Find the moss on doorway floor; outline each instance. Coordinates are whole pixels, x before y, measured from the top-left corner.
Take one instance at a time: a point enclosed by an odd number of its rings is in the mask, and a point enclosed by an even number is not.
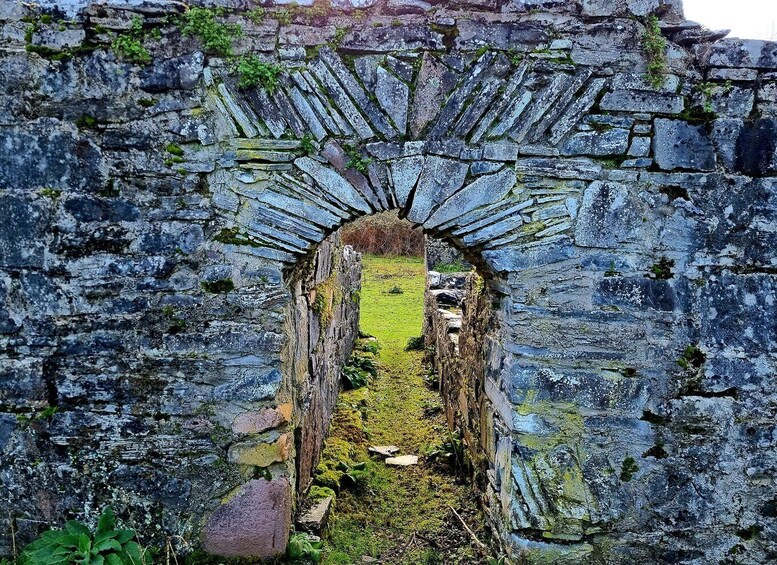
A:
[[[439,395],[424,385],[423,352],[404,350],[409,337],[421,335],[425,279],[424,264],[422,258],[388,258],[365,256],[363,260],[363,284],[361,298],[361,330],[377,337],[380,347],[378,376],[368,387],[342,393],[322,461],[321,471],[336,467],[345,443],[349,444],[348,459],[340,468],[351,469],[360,463],[367,463],[363,471],[355,472],[355,485],[341,490],[337,497],[335,511],[325,543],[324,564],[355,564],[364,562],[363,557],[373,558],[384,564],[475,564],[484,562],[449,507],[455,507],[483,541],[488,541],[469,481],[459,479],[441,463],[429,460],[424,455],[431,447],[442,443],[448,436],[441,410]],[[382,461],[368,456],[368,445],[390,445],[400,446],[400,453],[422,456],[417,466],[402,468],[387,467]],[[354,434],[354,418],[363,421],[362,434]],[[388,292],[398,286],[402,288],[402,293]]]

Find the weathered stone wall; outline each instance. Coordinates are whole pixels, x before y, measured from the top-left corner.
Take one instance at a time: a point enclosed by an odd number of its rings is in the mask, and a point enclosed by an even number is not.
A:
[[[427,270],[434,271],[443,266],[449,268],[456,268],[463,271],[471,270],[472,266],[465,258],[463,253],[454,246],[450,245],[445,242],[435,238],[425,237],[425,261]]]
[[[338,245],[339,238],[329,237],[318,249],[312,265],[299,265],[292,283],[292,313],[287,320],[287,335],[291,336],[284,357],[290,390],[283,390],[281,396],[287,394],[292,398],[295,409],[294,425],[297,436],[296,470],[298,491],[305,492],[310,484],[338,397],[341,369],[349,358],[358,335],[359,321],[359,303],[361,284],[361,258],[351,247]]]
[[[443,274],[432,271],[427,273],[427,286],[424,309],[424,339],[427,359],[435,373],[441,395],[449,428],[459,433],[465,450],[466,469],[473,481],[473,486],[479,494],[494,534],[493,543],[503,546],[504,524],[502,503],[496,492],[505,492],[495,471],[497,465],[495,441],[497,437],[495,425],[505,413],[495,415],[495,407],[489,397],[486,387],[493,387],[493,380],[486,379],[498,370],[503,356],[500,344],[499,295],[489,288],[476,273]]]
[[[238,414],[232,422],[232,431],[239,439],[228,447],[228,460],[240,468],[252,470],[253,479],[233,491],[204,525],[202,545],[206,551],[222,555],[270,555],[284,550],[297,501],[294,493],[307,491],[338,398],[341,370],[351,353],[358,332],[361,273],[360,256],[349,247],[340,245],[338,231],[320,244],[311,258],[301,261],[288,276],[291,297],[285,318],[285,342],[282,354],[282,381],[274,405]]]
[[[288,333],[306,320],[300,300],[321,278],[293,280],[294,267],[344,222],[366,214],[394,208],[432,236],[453,242],[477,265],[497,299],[483,385],[494,411],[481,445],[493,446],[487,476],[494,495],[490,510],[505,549],[536,562],[765,563],[776,553],[775,334],[777,143],[777,44],[725,39],[683,19],[679,1],[556,1],[365,2],[357,12],[346,1],[329,10],[276,7],[261,15],[231,3],[222,20],[244,27],[232,50],[283,66],[276,87],[240,86],[232,63],[181,33],[180,2],[61,2],[68,19],[15,2],[0,2],[0,392],[1,516],[11,512],[20,543],[46,525],[72,516],[92,518],[108,502],[150,542],[170,534],[186,550],[206,543],[224,514],[253,532],[276,527],[275,535],[247,539],[258,554],[281,549],[295,477],[291,436],[315,437],[332,392],[293,383],[313,334],[292,341]],[[291,413],[292,425],[256,435],[268,446],[259,465],[243,431],[255,411],[280,420],[290,402],[314,407]],[[133,16],[139,18],[149,63],[121,61],[109,46],[116,36],[134,32]],[[318,349],[322,368],[346,350]],[[648,56],[645,36],[668,41]],[[278,514],[251,511],[262,504],[276,507]]]

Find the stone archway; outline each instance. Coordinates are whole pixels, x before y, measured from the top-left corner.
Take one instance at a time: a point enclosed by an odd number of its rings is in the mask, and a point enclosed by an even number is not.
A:
[[[483,361],[472,380],[480,385],[482,420],[484,474],[492,472],[485,498],[493,526],[510,552],[563,555],[576,560],[593,551],[585,533],[608,521],[597,506],[602,495],[587,478],[593,456],[581,454],[586,410],[605,418],[637,417],[648,398],[647,385],[630,377],[647,360],[633,345],[625,353],[623,339],[649,339],[643,326],[606,320],[606,312],[593,318],[603,341],[572,355],[574,370],[561,369],[557,361],[576,348],[556,341],[565,331],[544,313],[529,323],[553,324],[552,336],[540,338],[541,348],[525,335],[502,349],[501,336],[518,334],[531,300],[541,300],[542,288],[521,307],[514,302],[522,270],[542,272],[547,261],[569,264],[579,254],[574,247],[594,250],[585,254],[601,272],[618,269],[619,256],[607,253],[604,260],[596,249],[639,247],[646,234],[643,227],[647,206],[631,187],[652,164],[651,145],[697,144],[689,151],[654,158],[671,160],[667,168],[710,168],[712,146],[701,138],[699,128],[671,118],[684,112],[684,98],[667,87],[656,91],[638,71],[612,77],[610,70],[571,62],[571,43],[538,35],[525,55],[485,47],[475,52],[392,51],[392,55],[353,55],[321,45],[313,56],[282,74],[276,89],[239,88],[235,77],[217,70],[205,70],[210,102],[230,143],[209,183],[226,222],[223,243],[252,246],[252,252],[291,267],[345,222],[366,214],[394,209],[429,234],[452,241],[492,275],[505,298],[495,334],[488,347],[474,348]],[[675,290],[665,281],[638,277],[604,281],[594,300],[616,311],[621,303],[659,312],[676,310]],[[622,460],[631,461],[626,444],[638,440],[626,434]],[[654,129],[641,109],[660,115]],[[588,396],[581,411],[576,399],[583,389]],[[604,375],[589,369],[605,362]],[[581,335],[587,316],[576,319]],[[525,537],[511,537],[510,530],[524,531]],[[613,336],[627,327],[621,339]]]
[[[501,296],[499,334],[484,363],[484,387],[494,414],[483,496],[498,538],[511,555],[526,554],[530,561],[718,561],[738,551],[766,561],[775,549],[767,536],[774,513],[774,486],[769,480],[774,358],[774,222],[777,47],[772,43],[724,39],[682,19],[680,2],[561,2],[461,0],[438,4],[369,1],[362,19],[347,14],[269,10],[263,22],[239,9],[225,16],[245,26],[238,52],[259,54],[285,66],[277,89],[239,88],[225,61],[208,54],[166,17],[185,9],[177,2],[91,4],[74,20],[31,19],[25,4],[0,5],[3,23],[0,188],[0,327],[3,369],[0,373],[0,468],[8,487],[0,515],[11,509],[22,540],[66,516],[93,517],[95,504],[112,504],[148,538],[160,540],[156,524],[196,548],[203,525],[218,514],[223,528],[273,532],[249,540],[256,554],[281,550],[290,518],[292,409],[280,401],[286,314],[292,296],[284,276],[341,224],[360,215],[394,207],[426,230],[476,252]],[[150,64],[132,64],[109,50],[114,37],[131,29],[134,15],[146,25]],[[663,48],[664,57],[644,50],[646,33]],[[74,2],[49,2],[75,12]]]
[[[586,117],[608,81],[587,68],[578,71],[571,65],[554,75],[529,56],[519,62],[498,51],[462,54],[460,76],[445,77],[447,67],[432,53],[409,51],[419,70],[400,57],[380,65],[383,56],[367,55],[348,59],[366,76],[350,70],[338,53],[324,46],[316,58],[282,76],[281,85],[270,94],[261,88],[239,90],[235,77],[210,74],[211,105],[221,114],[224,129],[245,134],[234,138],[222,161],[228,164],[212,176],[211,184],[228,218],[253,239],[268,257],[291,263],[341,224],[360,215],[394,209],[432,235],[457,241],[461,247],[482,250],[486,262],[499,260],[499,250],[511,245],[551,243],[569,233],[582,201],[582,185],[601,176],[603,165],[585,156],[625,155],[629,147],[629,119],[592,118],[591,123],[608,131],[602,142],[595,130],[573,133],[572,129]],[[682,111],[682,97],[668,97],[669,113]],[[445,102],[438,114],[429,116],[429,101]],[[614,101],[606,109],[623,111],[628,102]],[[561,42],[554,54],[563,58],[567,46]],[[416,131],[415,141],[405,141],[408,128]],[[367,96],[368,88],[376,88],[377,95]],[[293,131],[295,139],[280,138]]]

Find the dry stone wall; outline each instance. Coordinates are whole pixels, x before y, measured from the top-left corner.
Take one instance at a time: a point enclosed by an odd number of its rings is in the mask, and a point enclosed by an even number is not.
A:
[[[307,354],[329,376],[347,350],[350,331],[329,325],[327,346],[315,346],[316,323],[310,313],[329,274],[301,275],[297,269],[343,222],[367,214],[393,208],[431,235],[453,243],[479,268],[496,303],[482,365],[483,406],[494,423],[479,428],[486,454],[489,514],[504,550],[533,562],[760,563],[775,559],[775,194],[777,190],[777,44],[729,39],[683,19],[680,1],[498,0],[334,2],[332,9],[214,2],[226,9],[212,21],[242,26],[231,50],[281,67],[276,83],[241,84],[234,63],[194,36],[184,34],[187,7],[179,2],[51,0],[37,8],[8,0],[0,3],[0,440],[3,517],[10,513],[19,542],[70,516],[92,519],[108,502],[151,543],[172,535],[186,550],[203,546],[224,553],[226,528],[255,532],[247,553],[266,555],[282,548],[295,484],[304,487],[316,456],[315,437],[323,430],[334,390],[303,366]],[[245,431],[266,425],[261,453],[245,447]],[[356,271],[332,266],[343,285]],[[110,47],[117,39],[147,52]]]

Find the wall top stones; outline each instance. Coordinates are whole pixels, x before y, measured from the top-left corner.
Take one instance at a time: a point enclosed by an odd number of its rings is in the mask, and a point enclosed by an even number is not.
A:
[[[558,0],[350,0],[331,0],[327,3],[335,10],[347,13],[358,11],[369,11],[377,14],[402,15],[432,13],[446,10],[472,12],[484,12],[510,14],[526,13],[541,10],[548,10],[558,14],[580,15],[593,18],[630,16],[644,16],[657,11],[661,12],[665,20],[681,20],[683,16],[682,0],[584,0],[580,1]],[[88,6],[98,5],[141,12],[148,11],[176,11],[182,4],[174,0],[41,0],[38,4],[41,8],[61,10],[71,17],[76,15]],[[266,0],[254,2],[255,6],[284,8],[294,4],[301,7],[309,7],[319,3],[315,0]],[[246,4],[235,0],[195,0],[186,4],[231,9],[247,9]]]

